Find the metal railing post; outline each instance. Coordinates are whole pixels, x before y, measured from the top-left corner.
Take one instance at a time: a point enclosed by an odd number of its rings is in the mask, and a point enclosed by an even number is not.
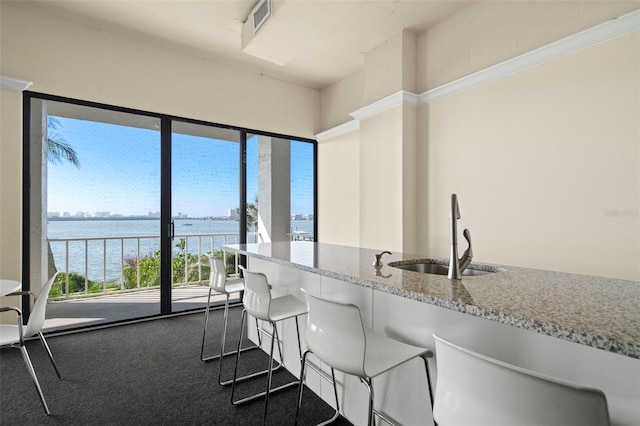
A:
[[[65,280],[65,294],[66,298],[69,298],[69,241],[65,241],[65,275],[66,273]]]
[[[188,241],[189,241],[188,237],[185,237],[184,254],[184,280],[183,285],[189,284],[188,283],[188,277],[189,273],[188,266]]]
[[[85,283],[84,288],[85,294],[88,294],[88,259],[89,255],[88,248],[88,240],[85,240],[85,270],[84,268]]]
[[[121,254],[120,269],[120,283],[121,291],[124,290],[124,239],[120,239]]]
[[[201,260],[202,252],[201,254],[202,244],[202,237],[198,235],[198,263],[197,261],[198,269],[198,282],[202,282],[202,273]]]
[[[141,287],[141,282],[140,271],[141,273],[140,264],[140,238],[137,238],[137,245],[136,266],[136,285],[138,289]]]
[[[107,276],[106,272],[107,268],[107,239],[104,239],[103,242],[103,292],[106,292],[106,286]]]

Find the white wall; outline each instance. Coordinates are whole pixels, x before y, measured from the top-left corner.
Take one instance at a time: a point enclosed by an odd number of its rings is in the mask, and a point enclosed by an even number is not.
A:
[[[356,130],[318,145],[318,205],[322,212],[318,216],[318,241],[330,241],[335,244],[348,245],[357,245],[360,238],[358,223],[354,223],[354,218],[360,217],[360,210],[359,187],[360,183],[359,159],[359,132]]]
[[[476,258],[483,261],[636,280],[640,280],[640,85],[640,31],[631,34],[437,102],[421,110],[422,138],[427,152],[423,162],[429,173],[424,185],[428,196],[426,252],[446,255],[449,246],[448,225],[448,194],[456,192],[460,198],[462,219],[458,226],[471,228]]]
[[[13,3],[2,2],[2,74],[33,81],[34,85],[29,90],[157,112],[311,138],[318,129],[319,95],[318,91],[271,79],[184,54],[155,45],[50,16]]]
[[[403,181],[401,172],[403,163],[402,137],[403,107],[397,107],[361,121],[360,136],[360,186],[359,190],[360,208],[360,240],[358,246],[367,248],[396,251],[403,251],[403,223],[402,219],[403,205]]]
[[[460,195],[462,219],[458,227],[471,229],[477,261],[636,280],[640,278],[640,63],[640,31],[633,32],[417,109],[417,144],[413,147],[404,143],[405,159],[415,152],[415,190],[406,187],[412,183],[403,163],[386,150],[400,145],[390,136],[385,149],[376,145],[378,166],[386,165],[384,175],[402,176],[403,201],[395,200],[388,190],[386,201],[400,202],[407,212],[413,207],[414,215],[403,216],[404,248],[415,244],[417,253],[446,258],[449,253],[449,195],[454,192]],[[417,37],[416,63],[416,88],[422,93],[639,8],[640,2],[477,2]],[[362,72],[322,90],[322,124],[345,123],[353,120],[345,109],[355,98],[343,86],[372,87],[374,82],[353,82],[357,77],[366,78],[375,74]],[[360,227],[360,240],[378,241],[380,249],[395,241],[387,232],[397,232],[398,224],[375,220],[388,208],[383,205],[376,209],[362,204],[358,215],[347,219]],[[376,160],[368,150],[371,140],[360,128],[359,140],[361,156],[352,160],[372,170],[371,162]],[[358,189],[360,200],[370,200],[380,195],[373,186],[364,184],[362,174]],[[335,151],[328,149],[319,154],[320,173],[328,164]],[[341,220],[320,204],[320,214],[327,223]],[[379,223],[379,235],[364,235],[363,227],[375,233],[371,223]],[[394,134],[411,139],[411,133],[405,129]],[[366,107],[363,94],[361,104],[350,112]],[[338,185],[327,189],[340,194]],[[413,230],[414,242],[406,238]]]
[[[3,223],[0,227],[0,277],[17,280],[21,278],[20,259],[21,234],[17,224],[21,222],[22,188],[21,182],[22,172],[22,151],[20,126],[5,125],[6,122],[22,123],[22,110],[20,106],[22,93],[0,90],[0,117],[2,121],[0,128],[0,223]]]

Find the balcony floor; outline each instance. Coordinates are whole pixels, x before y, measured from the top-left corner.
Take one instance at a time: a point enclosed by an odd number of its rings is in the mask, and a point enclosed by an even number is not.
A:
[[[150,290],[120,294],[100,296],[88,298],[59,301],[52,301],[48,303],[43,331],[57,331],[77,327],[81,327],[156,315],[160,314],[160,291],[158,287]],[[209,286],[184,286],[172,288],[173,302],[172,308],[173,312],[178,312],[202,308],[206,305]],[[212,304],[218,302],[224,302],[225,296],[216,294],[212,298]]]

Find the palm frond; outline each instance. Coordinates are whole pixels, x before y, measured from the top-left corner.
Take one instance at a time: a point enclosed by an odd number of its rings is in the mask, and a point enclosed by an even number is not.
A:
[[[59,164],[63,162],[68,162],[77,167],[80,165],[78,157],[72,146],[59,134],[55,132],[61,125],[57,119],[53,117],[48,117],[47,123],[48,127],[47,149],[48,157],[48,161],[53,164]]]

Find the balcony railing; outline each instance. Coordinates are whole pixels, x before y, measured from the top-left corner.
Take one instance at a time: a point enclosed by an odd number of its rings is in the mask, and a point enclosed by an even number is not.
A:
[[[59,275],[57,286],[50,296],[52,300],[82,297],[90,295],[112,294],[143,290],[159,285],[159,237],[154,235],[92,238],[66,238],[49,239],[58,271],[65,273]],[[172,249],[172,286],[178,286],[207,284],[209,276],[209,265],[204,255],[220,250],[221,245],[238,243],[239,233],[209,233],[205,234],[186,234],[176,235]],[[222,251],[222,257],[231,275],[238,272],[238,261],[236,256]],[[258,234],[253,232],[247,235],[248,242],[255,242]],[[78,289],[78,279],[84,279],[83,288]],[[60,257],[64,258],[60,264]]]

